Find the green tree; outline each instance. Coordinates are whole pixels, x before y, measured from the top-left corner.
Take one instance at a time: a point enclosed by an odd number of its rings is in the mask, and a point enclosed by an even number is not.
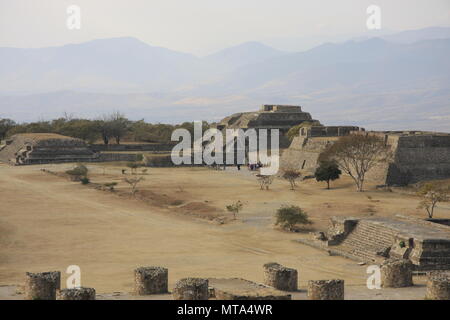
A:
[[[336,162],[332,161],[324,161],[319,163],[319,167],[316,169],[315,173],[315,177],[318,182],[325,181],[327,182],[327,189],[330,189],[330,181],[333,181],[339,178],[342,172],[341,171],[338,166]]]
[[[63,135],[81,139],[88,143],[92,143],[100,137],[100,132],[97,123],[93,121],[85,119],[74,119],[68,120],[61,118],[62,119],[53,120],[51,124],[53,128],[53,132],[55,132]]]
[[[5,139],[8,133],[16,124],[13,120],[9,119],[0,119],[0,142]]]
[[[303,225],[308,225],[313,223],[309,219],[307,214],[304,210],[297,206],[292,205],[290,206],[283,206],[278,209],[276,213],[276,220],[275,224],[280,226],[286,230],[292,231],[296,225],[300,224]]]
[[[131,122],[130,129],[131,136],[134,142],[148,142],[150,141],[151,133],[151,124],[146,123],[143,118],[142,120],[136,121],[132,123]]]

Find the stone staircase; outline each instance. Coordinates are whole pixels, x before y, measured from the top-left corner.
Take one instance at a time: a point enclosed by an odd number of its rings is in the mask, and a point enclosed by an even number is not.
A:
[[[393,244],[395,240],[396,231],[388,229],[384,226],[368,221],[360,220],[354,228],[340,244],[335,248],[349,254],[366,262],[379,262],[386,258],[385,254],[388,254],[390,248]]]
[[[95,153],[89,149],[85,142],[81,140],[52,133],[25,133],[23,134],[17,134],[8,139],[5,144],[0,148],[0,161],[14,165],[27,164],[55,163],[64,162],[95,161],[97,157]]]

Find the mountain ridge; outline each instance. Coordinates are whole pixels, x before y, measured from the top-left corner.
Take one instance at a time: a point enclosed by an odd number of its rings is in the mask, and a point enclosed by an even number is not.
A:
[[[378,129],[383,121],[393,129],[414,123],[424,129],[438,127],[450,131],[447,119],[450,115],[450,61],[450,39],[425,39],[412,43],[396,43],[380,38],[347,41],[343,43],[326,43],[306,51],[290,53],[278,50],[257,42],[246,42],[202,58],[149,45],[131,37],[123,37],[112,40],[105,39],[82,45],[44,48],[40,51],[19,50],[0,48],[0,116],[31,120],[29,110],[40,110],[39,118],[59,115],[68,108],[88,117],[107,112],[108,108],[121,109],[132,117],[143,118],[149,113],[158,121],[183,121],[201,117],[207,120],[217,120],[231,113],[254,109],[263,102],[301,104],[317,118],[333,124],[357,123]]]

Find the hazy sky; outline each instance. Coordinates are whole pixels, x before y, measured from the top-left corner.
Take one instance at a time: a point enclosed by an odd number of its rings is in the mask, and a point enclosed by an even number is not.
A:
[[[132,36],[153,45],[201,55],[246,41],[268,41],[268,39],[359,34],[366,31],[367,7],[372,4],[380,6],[382,15],[382,30],[397,31],[434,26],[450,26],[450,0],[315,0],[311,1],[289,0],[72,0],[0,0],[0,46],[25,47],[39,47],[86,41],[91,39],[124,36]],[[81,9],[81,30],[69,30],[66,26],[67,15],[66,8],[70,5],[78,5]]]

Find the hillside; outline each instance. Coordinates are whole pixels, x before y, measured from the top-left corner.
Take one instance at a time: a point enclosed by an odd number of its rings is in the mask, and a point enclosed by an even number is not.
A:
[[[253,110],[263,103],[285,103],[300,104],[315,117],[328,124],[358,124],[374,129],[414,129],[450,131],[450,90],[450,39],[440,39],[446,35],[446,27],[408,32],[377,38],[339,43],[327,43],[303,52],[287,53],[256,42],[250,42],[226,49],[204,58],[148,45],[134,38],[116,38],[90,41],[86,43],[39,49],[0,48],[0,116],[28,121],[59,116],[65,111],[86,117],[94,117],[112,110],[121,110],[134,119],[144,118],[148,121],[174,122],[199,119],[218,120],[233,112]]]

